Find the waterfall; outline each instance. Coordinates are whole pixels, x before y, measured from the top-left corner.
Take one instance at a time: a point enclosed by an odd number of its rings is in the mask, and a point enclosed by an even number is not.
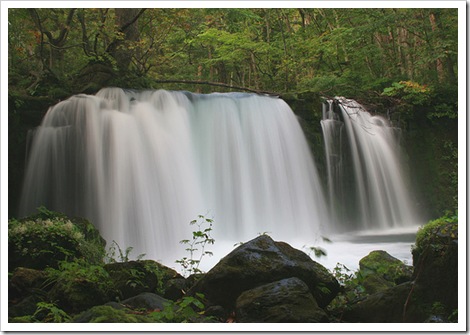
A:
[[[323,119],[321,123],[324,136],[326,158],[328,173],[328,192],[330,212],[338,228],[343,231],[352,230],[400,228],[419,224],[410,193],[408,177],[404,168],[399,142],[399,129],[392,127],[387,119],[377,115],[373,116],[354,100],[342,98],[337,98],[324,103]]]
[[[265,232],[280,240],[288,241],[300,237],[313,239],[329,221],[329,214],[313,158],[295,115],[282,99],[260,95],[235,93],[193,94],[185,92],[153,91],[133,91],[108,87],[93,95],[76,95],[50,108],[35,133],[27,164],[20,211],[20,215],[29,215],[41,206],[73,216],[85,217],[95,224],[109,244],[113,239],[123,248],[132,246],[136,255],[144,252],[148,258],[173,264],[179,251],[184,249],[178,242],[191,236],[189,222],[201,214],[214,219],[214,238],[245,241]]]

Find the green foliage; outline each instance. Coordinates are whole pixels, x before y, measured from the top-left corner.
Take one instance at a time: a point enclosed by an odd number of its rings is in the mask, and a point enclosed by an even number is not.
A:
[[[202,301],[204,300],[204,295],[200,293],[196,293],[196,297],[190,296],[186,296],[176,302],[171,301],[167,302],[162,310],[153,312],[149,316],[156,322],[177,322],[182,323],[191,322],[195,322],[204,314],[204,310],[205,306]]]
[[[307,254],[310,256],[312,252],[316,258],[319,258],[323,256],[327,256],[327,254],[326,250],[320,247],[311,246],[309,247],[303,246],[303,248],[307,250]]]
[[[311,256],[312,251],[314,255],[317,258],[319,258],[323,256],[327,256],[327,251],[323,248],[316,246],[307,246],[305,245],[301,248],[305,250],[306,250],[307,255]],[[328,243],[332,243],[332,241],[328,238],[324,236],[321,236],[322,241]]]
[[[101,263],[104,255],[103,241],[92,225],[87,221],[79,219],[70,219],[63,214],[54,212],[40,206],[36,215],[19,220],[15,219],[10,219],[8,223],[8,236],[11,265],[22,266],[26,266],[39,269],[48,266],[57,266],[57,262],[64,260],[71,260],[82,257],[93,263]]]
[[[72,319],[68,314],[53,303],[43,302],[38,302],[37,305],[37,311],[33,314],[32,318],[39,321],[37,322],[54,323],[59,323],[68,322]]]
[[[341,312],[345,309],[351,304],[360,300],[367,295],[366,291],[362,283],[363,279],[361,272],[359,271],[354,272],[347,267],[343,264],[337,263],[335,267],[332,271],[333,275],[343,288],[343,289],[332,301],[329,305],[328,309],[333,312]]]
[[[9,84],[13,91],[37,95],[47,95],[51,89],[81,90],[80,83],[93,82],[93,75],[86,71],[88,65],[98,63],[107,65],[113,85],[124,77],[139,82],[160,78],[184,79],[219,82],[270,91],[296,91],[312,88],[338,95],[369,89],[380,90],[377,83],[385,78],[389,81],[410,80],[429,85],[455,82],[457,70],[458,15],[456,8],[381,8],[245,8],[241,9],[231,8],[149,8],[140,13],[135,9],[79,8],[34,9],[12,8],[8,11]],[[124,34],[123,22],[132,22]],[[173,85],[170,89],[195,89]],[[129,86],[136,87],[132,82],[123,82]]]
[[[60,282],[61,284],[65,285],[65,293],[75,283],[90,283],[97,289],[102,292],[113,291],[113,283],[107,271],[103,267],[102,265],[97,265],[91,264],[82,259],[77,259],[74,261],[60,261],[57,269],[50,267],[45,269],[48,278],[46,286]]]
[[[207,244],[213,245],[215,241],[211,235],[213,223],[213,219],[209,219],[202,215],[198,215],[198,219],[190,221],[190,225],[197,225],[197,230],[193,231],[191,240],[181,240],[180,243],[187,246],[185,250],[189,253],[189,257],[184,257],[181,259],[174,261],[181,265],[184,276],[203,272],[198,268],[203,257],[207,255],[212,257],[212,252],[205,250]]]
[[[391,87],[388,87],[383,90],[383,95],[396,98],[402,101],[403,103],[413,105],[424,105],[429,103],[431,96],[432,90],[425,85],[422,85],[418,83],[411,81],[401,81],[392,83]]]

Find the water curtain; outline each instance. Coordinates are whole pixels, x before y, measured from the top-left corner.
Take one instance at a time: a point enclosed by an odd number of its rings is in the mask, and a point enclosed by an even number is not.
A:
[[[343,231],[371,229],[376,230],[405,227],[419,224],[415,211],[414,201],[411,195],[409,178],[403,160],[400,144],[400,129],[391,126],[389,120],[379,115],[372,115],[354,100],[338,97],[324,102],[321,125],[323,131],[326,157],[330,213],[337,226]]]
[[[183,248],[177,242],[191,236],[191,228],[188,223],[200,214],[213,218],[215,222],[213,234],[216,240],[225,239],[245,241],[265,232],[280,240],[300,237],[313,239],[330,220],[326,203],[314,161],[298,121],[290,108],[282,99],[254,94],[229,93],[197,94],[159,90],[135,91],[107,88],[94,95],[76,95],[50,108],[34,135],[27,166],[20,212],[24,215],[32,214],[39,205],[74,216],[85,217],[94,223],[108,242],[115,240],[123,248],[132,246],[136,255],[144,252],[148,258],[173,262],[178,251]]]

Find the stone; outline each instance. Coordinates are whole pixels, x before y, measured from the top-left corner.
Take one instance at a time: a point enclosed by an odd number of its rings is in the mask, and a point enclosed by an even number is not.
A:
[[[130,310],[124,309],[116,309],[111,306],[107,305],[99,305],[91,308],[75,316],[72,322],[77,323],[138,323],[151,322],[151,319],[145,317],[131,312]]]
[[[360,272],[363,277],[366,277],[372,274],[381,276],[385,280],[395,284],[398,284],[410,280],[413,272],[412,267],[408,266],[398,259],[392,256],[385,251],[381,250],[375,250],[370,253],[359,261]]]
[[[134,261],[111,263],[104,265],[105,270],[107,271],[115,287],[121,294],[121,299],[126,299],[137,295],[144,292],[150,292],[164,295],[165,288],[174,289],[166,284],[171,280],[184,278],[174,270],[152,260],[140,260],[138,261]],[[177,297],[177,292],[169,292],[173,294],[172,298]]]
[[[63,309],[66,313],[78,313],[94,306],[101,305],[114,298],[115,298],[115,292],[109,282],[101,284],[99,281],[92,281],[86,278],[75,278],[77,279],[64,278],[57,281],[48,293],[48,299],[55,302],[59,308]]]
[[[46,275],[43,271],[21,267],[15,269],[12,275],[9,279],[8,299],[11,301],[23,297],[32,293],[43,285],[46,279]]]
[[[326,313],[319,307],[306,284],[296,277],[292,277],[267,284],[245,291],[238,298],[236,302],[236,318],[237,322],[275,323],[286,322],[298,323],[317,322],[324,322],[328,320]]]
[[[212,305],[220,305],[229,310],[234,308],[236,300],[241,293],[250,289],[279,280],[294,277],[301,279],[307,286],[320,307],[325,307],[338,294],[340,286],[337,281],[326,268],[314,261],[302,251],[295,249],[286,243],[273,241],[268,235],[262,235],[241,245],[226,256],[198,281],[191,288],[188,294],[193,295],[201,292]]]
[[[456,221],[452,223],[445,223],[429,229],[428,237],[419,242],[413,251],[413,255],[414,269],[413,278],[417,286],[421,287],[426,292],[423,296],[429,304],[436,301],[445,305],[449,310],[458,309],[458,225]]]
[[[138,295],[134,297],[129,298],[121,302],[121,304],[129,308],[134,309],[157,310],[162,310],[169,301],[166,299],[158,295],[153,293],[146,292]]]
[[[375,323],[390,323],[413,322],[422,322],[424,317],[413,305],[407,304],[408,297],[413,286],[412,282],[407,282],[368,296],[364,299],[344,310],[342,321],[346,322]]]

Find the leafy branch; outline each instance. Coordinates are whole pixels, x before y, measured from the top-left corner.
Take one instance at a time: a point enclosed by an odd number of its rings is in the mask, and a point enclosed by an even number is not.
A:
[[[213,252],[205,250],[206,245],[211,244],[213,245],[215,241],[211,236],[213,220],[202,215],[198,215],[198,219],[190,221],[190,225],[197,225],[197,230],[192,232],[192,239],[181,240],[180,243],[187,246],[186,251],[189,252],[189,257],[184,257],[174,262],[181,264],[183,270],[183,274],[189,273],[189,275],[202,272],[199,268],[202,258],[207,255],[212,256]]]

